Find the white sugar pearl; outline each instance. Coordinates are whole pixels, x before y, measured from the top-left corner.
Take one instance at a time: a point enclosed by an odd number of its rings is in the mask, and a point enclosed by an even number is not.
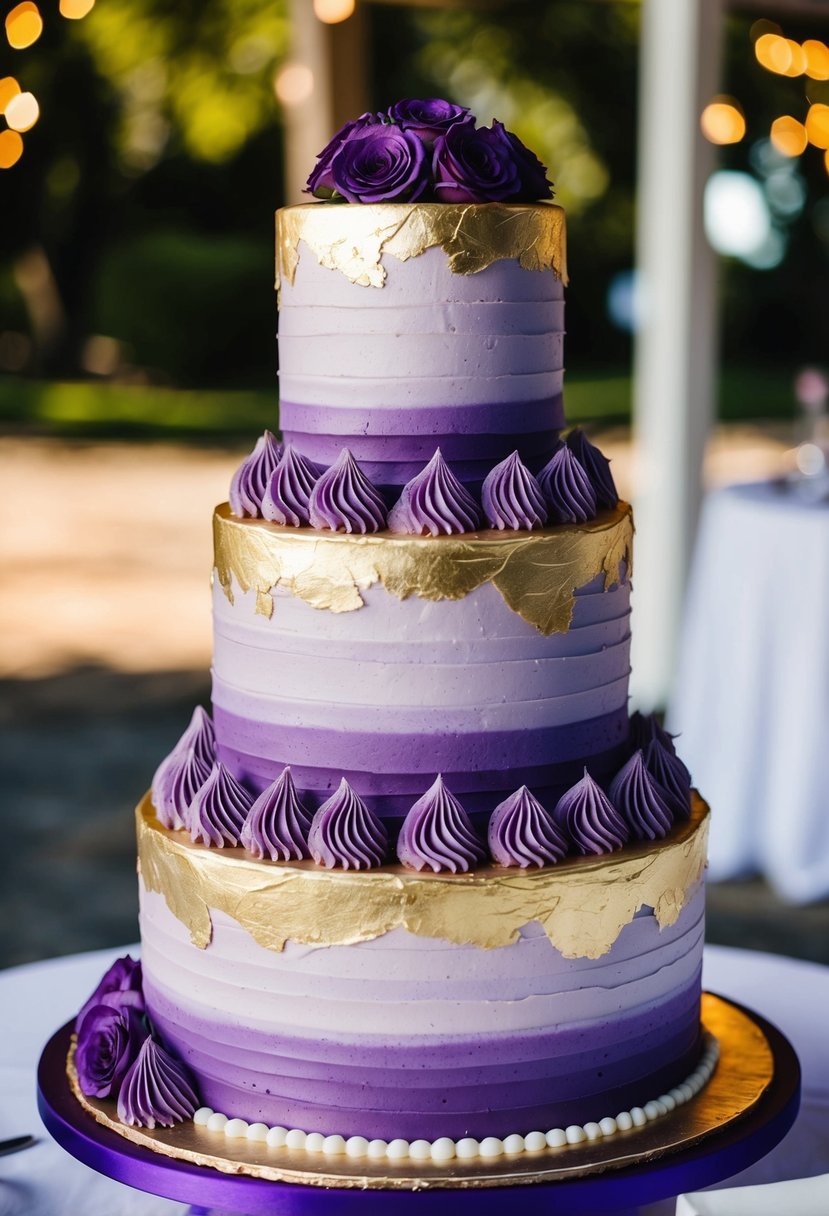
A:
[[[546,1140],[549,1147],[554,1148],[558,1148],[563,1147],[567,1142],[566,1132],[560,1128],[550,1129],[546,1134]]]
[[[503,1142],[504,1152],[510,1155],[518,1154],[523,1152],[525,1148],[524,1137],[518,1134],[511,1134],[505,1138]]]
[[[273,1126],[268,1131],[266,1139],[267,1146],[275,1148],[283,1147],[286,1141],[287,1131],[283,1126]]]
[[[223,1131],[228,1121],[227,1116],[219,1112],[214,1112],[208,1119],[206,1125],[208,1131]]]
[[[323,1144],[323,1153],[328,1156],[336,1156],[344,1154],[346,1150],[346,1140],[340,1135],[335,1134],[325,1137]]]
[[[478,1157],[479,1153],[479,1143],[476,1138],[466,1137],[459,1140],[455,1145],[457,1158],[464,1159],[470,1159]]]
[[[413,1160],[423,1161],[431,1159],[431,1143],[424,1139],[417,1139],[409,1144],[409,1157]]]
[[[401,1138],[397,1138],[388,1143],[387,1156],[390,1160],[402,1160],[407,1158],[409,1154],[409,1142]]]
[[[290,1149],[303,1149],[307,1138],[306,1133],[300,1129],[290,1129],[287,1133],[285,1140],[285,1145]]]
[[[584,1128],[578,1125],[569,1125],[565,1131],[566,1141],[570,1145],[581,1143],[587,1140]]]
[[[616,1121],[618,1130],[624,1132],[629,1131],[633,1126],[633,1120],[630,1112],[626,1111],[623,1111],[616,1115]]]
[[[324,1147],[325,1137],[322,1133],[316,1132],[307,1134],[304,1146],[306,1152],[313,1153],[321,1153]]]
[[[248,1122],[240,1118],[232,1118],[225,1125],[224,1130],[226,1137],[233,1139],[246,1138],[249,1126]]]
[[[593,1141],[601,1138],[602,1132],[598,1123],[594,1122],[588,1122],[583,1126],[583,1130],[588,1141]]]
[[[496,1137],[491,1136],[483,1139],[480,1144],[480,1156],[484,1158],[493,1158],[501,1156],[504,1151],[504,1146],[502,1140]]]
[[[454,1158],[456,1153],[455,1143],[450,1137],[442,1137],[431,1143],[431,1156],[433,1160],[442,1162],[450,1160]]]
[[[352,1136],[346,1140],[346,1155],[352,1158],[359,1158],[367,1155],[368,1149],[368,1141],[365,1137],[359,1136]]]
[[[527,1152],[536,1152],[541,1151],[547,1147],[547,1143],[546,1136],[541,1131],[534,1131],[524,1136],[525,1148]]]
[[[261,1122],[256,1122],[249,1125],[247,1132],[247,1139],[256,1142],[265,1142],[269,1131],[268,1126]]]
[[[193,1123],[199,1126],[205,1126],[214,1112],[212,1108],[205,1106],[196,1110],[193,1116]]]
[[[648,1101],[643,1108],[646,1117],[650,1122],[658,1118],[660,1114],[660,1110],[658,1104],[654,1101]]]
[[[671,1090],[668,1096],[673,1100],[675,1107],[680,1105],[685,1101],[681,1088],[678,1086]]]
[[[634,1126],[639,1127],[643,1126],[648,1122],[647,1117],[641,1107],[633,1107],[630,1112],[631,1118]]]
[[[604,1138],[614,1135],[618,1130],[617,1121],[611,1117],[604,1117],[599,1122],[599,1127]]]
[[[367,1154],[370,1158],[376,1159],[380,1159],[386,1156],[388,1145],[386,1141],[378,1138],[379,1139],[373,1139],[369,1142]]]
[[[684,1102],[689,1101],[693,1096],[693,1089],[687,1081],[680,1084],[678,1088]]]
[[[665,1107],[667,1113],[669,1113],[676,1108],[677,1102],[672,1093],[662,1095],[656,1100]]]

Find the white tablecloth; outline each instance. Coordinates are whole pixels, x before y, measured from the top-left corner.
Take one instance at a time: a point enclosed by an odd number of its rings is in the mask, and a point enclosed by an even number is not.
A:
[[[0,972],[0,1139],[34,1131],[40,1138],[36,1147],[0,1160],[0,1216],[166,1216],[187,1211],[181,1204],[148,1196],[101,1177],[66,1154],[49,1137],[36,1114],[35,1069],[43,1043],[81,1006],[111,961],[126,950],[102,951]],[[798,1050],[804,1070],[804,1104],[796,1125],[777,1149],[735,1182],[760,1182],[814,1175],[829,1170],[829,1039],[824,1028],[829,999],[829,969],[775,956],[711,947],[706,950],[705,987],[754,1007],[782,1028]],[[673,1203],[647,1209],[649,1216],[673,1212]]]
[[[710,847],[710,879],[715,879],[762,872],[784,898],[798,903],[829,896],[829,504],[812,505],[767,483],[731,487],[711,493],[704,503],[695,557],[690,579],[675,688],[667,719],[669,729],[680,734],[677,747],[696,784],[713,808]]]

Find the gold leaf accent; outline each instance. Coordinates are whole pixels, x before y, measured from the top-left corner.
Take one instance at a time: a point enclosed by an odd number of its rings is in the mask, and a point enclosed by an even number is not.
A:
[[[262,947],[279,952],[288,940],[309,945],[345,945],[371,940],[399,926],[416,935],[489,949],[515,943],[522,927],[534,921],[542,925],[552,945],[566,958],[599,958],[609,950],[623,928],[643,906],[652,907],[661,928],[676,922],[690,889],[702,876],[706,855],[708,808],[696,794],[691,820],[677,825],[665,841],[635,845],[605,856],[567,859],[556,866],[530,872],[493,866],[465,875],[414,873],[396,865],[365,872],[325,870],[310,862],[284,864],[255,860],[240,848],[218,850],[193,843],[185,832],[168,830],[157,821],[148,794],[136,812],[140,869],[146,887],[163,895],[174,915],[189,929],[194,946],[205,949],[211,938],[211,910],[220,910],[237,921]]]
[[[293,285],[302,241],[323,267],[339,271],[356,285],[382,288],[387,276],[382,260],[387,256],[403,261],[420,255],[428,248],[439,246],[445,251],[452,273],[467,275],[477,273],[499,260],[516,259],[526,270],[551,270],[567,285],[565,212],[559,205],[541,202],[532,204],[451,204],[417,203],[359,204],[305,204],[276,211],[276,281],[278,290],[283,278]]]
[[[389,534],[359,535],[324,533],[308,528],[290,528],[257,519],[235,518],[226,503],[214,513],[214,545],[216,574],[227,598],[233,603],[233,580],[243,591],[256,590],[258,612],[270,618],[274,608],[270,592],[279,585],[315,608],[337,612],[355,611],[365,604],[360,593],[380,581],[389,593],[403,600],[412,594],[429,601],[458,600],[490,581],[511,609],[545,635],[568,631],[572,617],[576,590],[603,574],[605,590],[619,581],[622,563],[630,577],[633,529],[631,508],[625,503],[583,525],[564,525],[529,533],[505,533],[493,530],[457,536],[418,537]]]

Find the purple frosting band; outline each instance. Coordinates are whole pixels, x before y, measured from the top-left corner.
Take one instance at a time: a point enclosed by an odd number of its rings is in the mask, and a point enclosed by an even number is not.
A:
[[[354,435],[386,436],[404,440],[406,436],[431,436],[433,444],[436,435],[467,435],[474,440],[482,434],[511,435],[516,436],[562,430],[566,426],[562,393],[551,398],[529,402],[508,402],[486,405],[437,405],[406,410],[397,407],[385,409],[335,407],[294,403],[280,399],[279,414],[280,426],[287,440],[289,432],[310,435],[337,435],[350,437]]]

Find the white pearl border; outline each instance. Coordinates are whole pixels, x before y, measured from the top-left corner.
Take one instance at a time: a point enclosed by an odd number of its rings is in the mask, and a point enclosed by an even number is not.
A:
[[[547,1148],[558,1149],[623,1133],[666,1115],[695,1096],[709,1080],[719,1060],[719,1043],[710,1033],[704,1035],[704,1049],[697,1067],[682,1084],[644,1105],[595,1122],[529,1133],[525,1135],[511,1134],[502,1139],[491,1136],[479,1141],[469,1136],[456,1141],[444,1136],[432,1142],[421,1138],[411,1142],[398,1138],[390,1141],[354,1136],[348,1138],[275,1126],[228,1117],[207,1107],[200,1107],[193,1116],[193,1123],[212,1132],[223,1132],[227,1139],[263,1142],[270,1148],[304,1149],[308,1153],[332,1157],[344,1156],[353,1159],[446,1163],[453,1159],[487,1159],[539,1152]]]

